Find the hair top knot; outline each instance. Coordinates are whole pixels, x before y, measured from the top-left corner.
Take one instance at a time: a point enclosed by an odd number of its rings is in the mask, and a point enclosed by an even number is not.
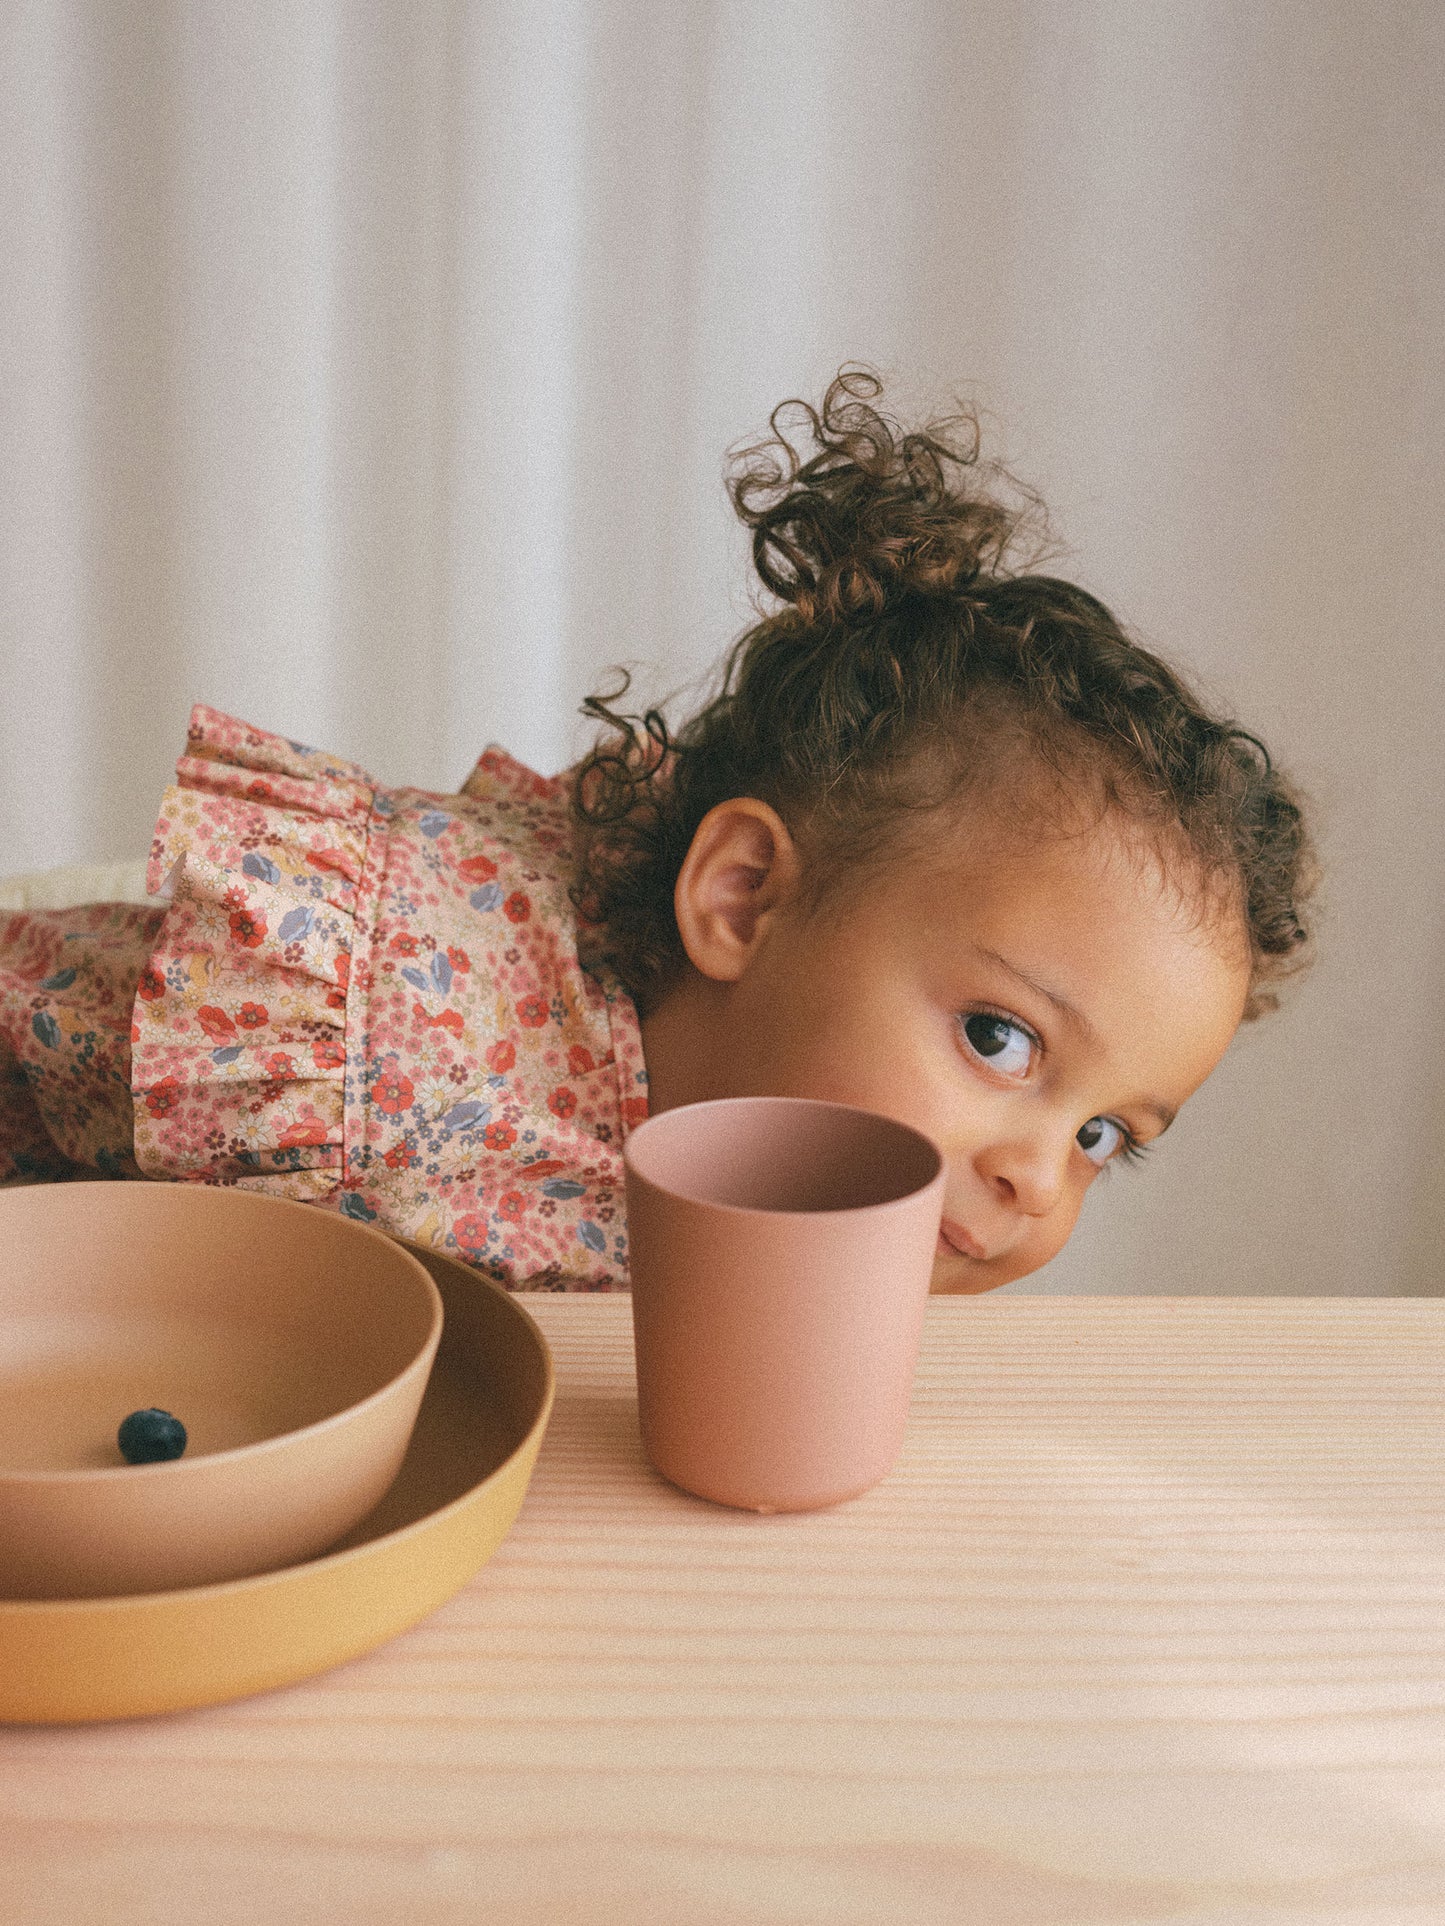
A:
[[[980,465],[981,434],[975,417],[963,414],[939,420],[922,431],[905,432],[871,405],[883,390],[880,378],[868,369],[849,365],[833,381],[819,409],[800,399],[782,402],[770,416],[771,437],[733,452],[728,489],[738,518],[752,531],[752,555],[759,581],[806,626],[873,621],[904,597],[943,598],[955,595],[986,573],[996,572],[1018,538],[1043,516],[1038,498],[1014,483],[1016,506],[985,488],[965,487],[966,472]],[[799,450],[804,434],[817,452],[805,457]],[[995,467],[982,471],[995,486],[1003,472]]]

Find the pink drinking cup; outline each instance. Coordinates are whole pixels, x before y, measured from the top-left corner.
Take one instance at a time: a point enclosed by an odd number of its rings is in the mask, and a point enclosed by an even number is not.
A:
[[[861,1493],[888,1473],[901,1448],[940,1225],[945,1178],[942,1154],[922,1132],[866,1110],[794,1097],[722,1099],[667,1111],[642,1124],[624,1146],[640,1423],[646,1456],[668,1480],[705,1499],[760,1511],[809,1510]]]

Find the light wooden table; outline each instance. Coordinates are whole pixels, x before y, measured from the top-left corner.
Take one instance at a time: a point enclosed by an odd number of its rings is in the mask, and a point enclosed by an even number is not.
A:
[[[651,1476],[637,1450],[626,1299],[530,1299],[557,1354],[560,1396],[530,1496],[511,1538],[466,1593],[391,1646],[307,1685],[219,1710],[120,1727],[0,1731],[0,1918],[6,1926],[362,1922],[714,1926],[714,1922],[979,1922],[978,1926],[1445,1922],[1445,1307],[1418,1300],[1012,1299],[934,1301],[909,1444],[886,1484],[830,1514],[765,1520],[692,1502]]]

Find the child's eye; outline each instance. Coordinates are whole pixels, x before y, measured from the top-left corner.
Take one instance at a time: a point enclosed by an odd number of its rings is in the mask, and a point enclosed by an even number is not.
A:
[[[1121,1125],[1108,1118],[1095,1117],[1088,1120],[1076,1134],[1076,1141],[1088,1160],[1101,1167],[1122,1150],[1127,1155],[1133,1150],[1132,1141]]]
[[[969,1050],[991,1068],[1009,1077],[1021,1078],[1027,1074],[1032,1065],[1036,1042],[1034,1036],[1019,1023],[1002,1015],[979,1011],[962,1018],[960,1028]]]

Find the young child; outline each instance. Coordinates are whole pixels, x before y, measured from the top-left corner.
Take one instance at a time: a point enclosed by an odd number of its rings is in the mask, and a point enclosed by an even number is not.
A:
[[[457,796],[381,790],[359,769],[201,708],[160,816],[149,880],[168,902],[0,917],[0,1179],[140,1175],[242,1185],[314,1201],[457,1253],[513,1287],[608,1290],[627,1286],[621,1143],[650,1110],[731,1094],[796,1093],[863,1104],[920,1126],[944,1149],[950,1174],[934,1288],[978,1292],[1032,1272],[1060,1250],[1101,1167],[1141,1155],[1304,957],[1312,862],[1300,805],[1255,738],[1214,715],[1077,586],[1010,566],[1031,515],[978,469],[974,424],[954,421],[905,434],[878,411],[876,377],[845,369],[822,403],[735,460],[730,489],[773,608],[734,645],[715,698],[674,735],[657,711],[629,718],[612,695],[586,705],[607,730],[577,770],[547,781],[490,749]]]

